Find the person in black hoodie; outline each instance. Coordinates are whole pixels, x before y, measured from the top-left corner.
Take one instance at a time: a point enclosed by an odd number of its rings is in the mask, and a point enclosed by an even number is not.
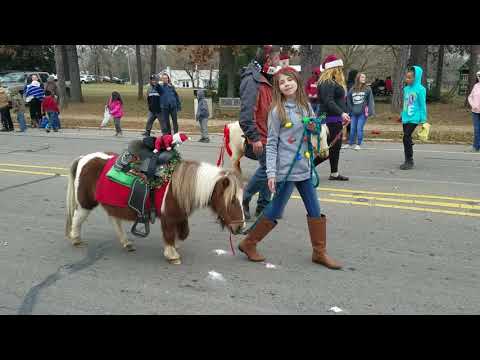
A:
[[[338,169],[339,156],[342,143],[342,136],[337,134],[341,134],[344,126],[350,124],[350,117],[347,112],[346,99],[346,84],[343,72],[343,61],[334,55],[328,55],[325,59],[321,66],[322,70],[318,85],[319,114],[326,114],[326,123],[329,130],[328,142],[331,147],[329,151],[329,158],[331,170],[331,174],[328,180],[335,180],[346,181],[350,179],[339,174]],[[314,163],[316,165],[322,161],[317,157]]]
[[[161,128],[163,136],[168,133],[168,129],[164,126],[161,115],[161,96],[163,93],[163,89],[158,83],[158,76],[154,74],[150,76],[150,86],[147,92],[147,98],[148,110],[149,110],[145,132],[141,135],[146,136],[150,136],[151,130],[153,126],[154,121],[158,118]]]

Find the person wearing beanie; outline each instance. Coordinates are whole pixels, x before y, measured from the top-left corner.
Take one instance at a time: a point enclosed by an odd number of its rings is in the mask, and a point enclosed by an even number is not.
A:
[[[57,101],[59,94],[59,93],[57,85],[53,76],[51,75],[50,75],[45,85],[45,89],[44,87],[45,92],[49,90],[52,95]]]
[[[45,90],[45,97],[41,104],[41,108],[42,114],[47,114],[48,120],[48,127],[45,129],[48,134],[53,127],[54,132],[58,132],[59,120],[59,115],[60,111],[57,103],[52,93],[48,90]]]
[[[158,84],[159,77],[154,74],[150,76],[150,85],[147,91],[147,95],[148,115],[145,132],[141,135],[146,136],[150,136],[151,130],[156,119],[158,119],[163,134],[166,135],[168,130],[163,124],[161,112],[161,96],[163,93],[163,87]]]
[[[308,97],[312,107],[316,115],[317,113],[318,116],[318,106],[319,108],[318,100],[318,96],[317,83],[319,79],[320,73],[320,67],[315,67],[312,72],[312,76],[307,80],[305,87],[305,91]]]
[[[472,152],[480,152],[480,70],[476,74],[477,81],[472,90],[468,98],[469,103],[471,107],[473,121],[474,131],[473,145]]]
[[[255,59],[241,72],[240,93],[240,97],[241,103],[239,121],[240,126],[246,138],[246,147],[245,156],[259,161],[259,165],[256,171],[249,181],[244,190],[243,205],[246,221],[251,219],[249,208],[249,204],[252,197],[258,192],[259,196],[257,201],[256,216],[260,214],[268,203],[271,195],[267,185],[266,164],[266,152],[265,147],[267,140],[268,124],[267,126],[269,108],[272,100],[272,88],[271,81],[279,62],[280,49],[278,46],[266,45],[258,48]]]
[[[329,130],[328,141],[330,147],[329,154],[331,173],[329,180],[349,181],[348,177],[340,175],[338,171],[339,156],[342,143],[342,135],[336,136],[342,133],[343,127],[350,123],[350,117],[347,112],[346,99],[346,84],[343,69],[343,61],[334,55],[328,55],[321,65],[321,73],[318,84],[319,114],[326,114],[326,124]],[[322,162],[318,156],[315,158],[315,166]]]
[[[32,127],[39,127],[39,123],[41,118],[41,104],[45,96],[44,89],[40,85],[37,79],[36,75],[32,75],[32,81],[26,88],[24,92],[25,102],[29,103],[30,111],[31,123]]]

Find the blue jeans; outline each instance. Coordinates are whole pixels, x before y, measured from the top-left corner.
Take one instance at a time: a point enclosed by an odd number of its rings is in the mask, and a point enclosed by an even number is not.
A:
[[[47,113],[48,117],[48,125],[49,129],[58,129],[59,120],[58,113],[56,112],[49,112]]]
[[[277,191],[276,196],[272,202],[267,207],[264,212],[264,216],[269,220],[274,221],[280,218],[293,191],[294,186],[296,187],[303,201],[309,217],[320,217],[320,206],[317,193],[310,178],[306,180],[297,182],[287,181],[280,194],[278,191],[285,182],[277,183],[276,187]]]
[[[256,171],[250,179],[244,190],[243,201],[249,203],[251,199],[255,193],[259,192],[259,196],[257,202],[257,209],[261,210],[265,208],[269,201],[271,194],[268,188],[267,182],[266,167],[266,149],[264,145],[262,154],[258,158],[259,166]]]
[[[474,131],[473,148],[478,151],[480,150],[480,113],[472,113],[473,121]]]
[[[23,132],[26,131],[27,127],[25,121],[25,117],[24,112],[18,112],[17,115],[17,120],[19,124],[20,130],[21,131]]]
[[[320,106],[319,103],[316,103],[312,102],[310,103],[314,112],[317,117],[318,115],[319,110]]]
[[[356,115],[352,114],[351,121],[351,127],[349,139],[349,145],[353,145],[355,141],[355,136],[357,136],[357,145],[361,145],[363,141],[363,130],[367,119],[364,114]]]

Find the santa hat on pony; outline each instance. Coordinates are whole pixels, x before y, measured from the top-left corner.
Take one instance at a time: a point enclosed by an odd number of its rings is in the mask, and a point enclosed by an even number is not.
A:
[[[324,60],[320,66],[320,72],[322,72],[329,69],[337,67],[343,67],[344,65],[342,59],[339,59],[336,55],[332,54],[331,55],[327,55]]]

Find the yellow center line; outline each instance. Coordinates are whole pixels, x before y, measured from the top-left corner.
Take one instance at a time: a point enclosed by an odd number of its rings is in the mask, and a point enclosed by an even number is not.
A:
[[[51,176],[56,175],[64,177],[69,176],[67,175],[55,173],[40,172],[34,171],[29,171],[10,169],[6,169],[0,168],[0,171],[3,172],[20,173],[36,175],[47,175]]]
[[[455,211],[446,210],[430,208],[426,208],[406,206],[386,204],[376,203],[362,202],[343,200],[332,199],[326,198],[319,199],[320,202],[335,203],[354,205],[366,206],[371,207],[379,207],[397,209],[416,211],[425,212],[429,212],[461,216],[480,217],[480,214],[476,213],[472,213]],[[301,197],[296,195],[292,195],[291,198],[296,199],[301,199]]]
[[[403,197],[428,198],[435,199],[451,200],[467,202],[480,202],[480,199],[465,198],[459,197],[443,196],[437,195],[415,194],[398,193],[380,192],[360,190],[346,189],[331,188],[325,187],[320,187],[318,191],[327,191],[340,192],[360,194],[384,195]]]
[[[330,196],[347,198],[362,199],[381,201],[390,202],[394,202],[411,204],[426,205],[444,207],[458,208],[465,209],[473,209],[480,210],[480,206],[457,203],[442,202],[426,201],[411,199],[398,199],[378,197],[365,196],[349,194],[343,194],[329,193]]]
[[[9,163],[0,163],[0,166],[14,167],[33,168],[38,168],[56,170],[68,170],[68,168],[56,167],[43,166],[33,165],[12,164]]]

